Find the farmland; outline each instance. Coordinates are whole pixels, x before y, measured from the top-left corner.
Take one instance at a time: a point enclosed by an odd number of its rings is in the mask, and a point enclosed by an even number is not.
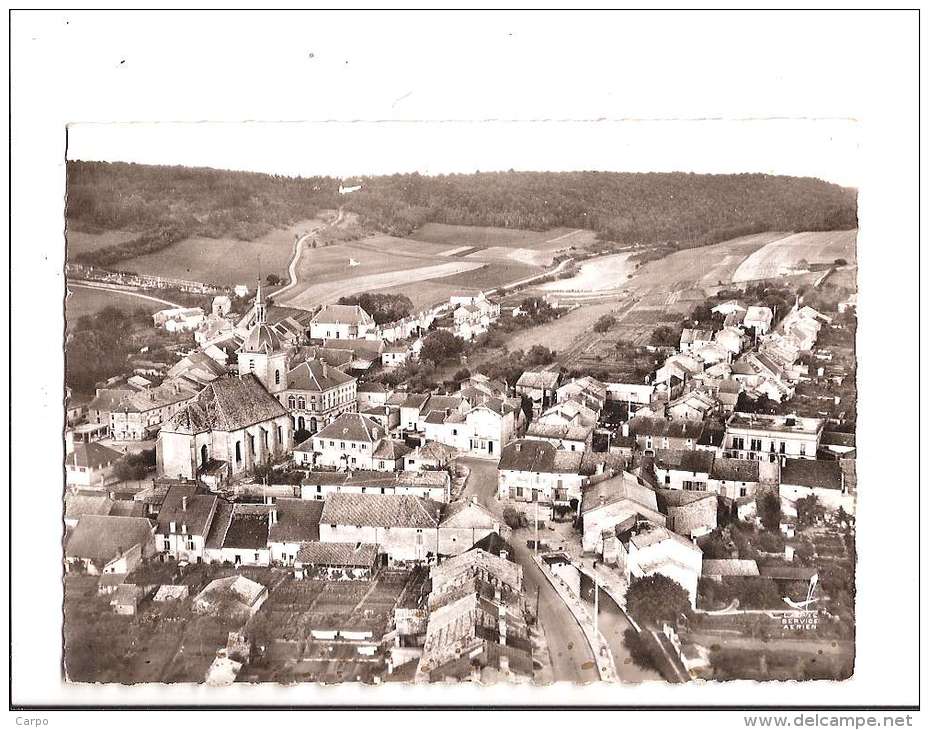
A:
[[[562,292],[599,292],[621,288],[627,281],[628,277],[634,270],[634,262],[630,261],[631,253],[620,253],[596,258],[582,264],[576,274],[570,278],[547,283],[538,288],[544,291],[553,293]]]
[[[93,251],[113,245],[125,243],[137,237],[138,234],[130,231],[109,231],[97,234],[68,230],[66,234],[67,250],[67,257],[70,261],[77,255]]]
[[[411,233],[409,238],[432,243],[444,244],[450,247],[468,246],[482,249],[495,247],[514,248],[525,248],[552,251],[585,246],[594,241],[595,236],[594,232],[568,228],[558,228],[545,231],[534,231],[521,229],[480,226],[451,225],[436,223],[426,223]]]
[[[230,238],[189,238],[174,244],[161,251],[124,260],[119,265],[119,269],[140,273],[212,283],[224,286],[233,286],[240,283],[251,284],[260,271],[262,275],[273,273],[284,277],[293,251],[294,237],[322,224],[319,219],[302,221],[286,229],[278,229],[252,241],[243,241]],[[83,246],[90,246],[89,234],[83,234]]]
[[[150,312],[154,312],[165,308],[167,305],[133,296],[116,290],[103,290],[74,287],[66,300],[65,307],[66,322],[70,325],[77,321],[81,316],[94,314],[107,306],[115,306],[125,311],[134,311],[140,308]]]
[[[778,277],[791,272],[802,260],[811,263],[831,263],[835,260],[841,258],[851,261],[856,260],[856,246],[857,230],[845,231],[807,232],[789,235],[771,242],[742,261],[734,273],[733,282],[739,282]]]

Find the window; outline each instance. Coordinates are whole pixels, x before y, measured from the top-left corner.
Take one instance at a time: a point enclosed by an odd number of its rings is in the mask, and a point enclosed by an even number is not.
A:
[[[235,459],[236,463],[241,463],[242,459],[241,450],[241,442],[237,441],[235,444]]]
[[[666,485],[670,484],[671,478],[670,480],[670,475],[666,474],[664,478],[664,482]]]
[[[800,455],[805,457],[806,453],[806,444],[805,442],[800,444]]]
[[[280,384],[281,381],[280,372],[279,370],[275,370],[275,384]]]
[[[744,437],[732,437],[732,448],[736,450],[744,450]]]
[[[752,438],[751,440],[750,447],[752,451],[762,451],[762,444],[761,439]]]
[[[300,396],[297,400],[297,405],[298,409],[303,410],[306,408],[306,400],[304,396]]]
[[[747,495],[747,487],[743,486],[741,486],[739,491],[740,497],[746,497]]]
[[[296,408],[296,400],[295,396],[291,395],[288,398],[288,406],[291,410]]]
[[[786,443],[782,441],[781,441],[779,445],[779,453],[781,454],[785,454],[786,452]]]
[[[254,372],[255,368],[255,360],[250,358],[249,363],[249,370],[250,372]]]

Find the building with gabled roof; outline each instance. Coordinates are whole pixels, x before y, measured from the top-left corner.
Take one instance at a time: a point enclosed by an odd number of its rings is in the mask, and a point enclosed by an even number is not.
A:
[[[355,412],[357,408],[357,379],[319,360],[314,359],[302,362],[287,373],[287,386],[282,397],[294,421],[293,426],[295,431],[306,431],[313,434],[333,421],[342,414]]]
[[[854,514],[855,500],[846,483],[845,473],[837,459],[808,459],[786,458],[781,462],[779,492],[784,513],[791,516],[796,516],[796,502],[803,498],[813,496],[829,511],[836,511],[841,507],[846,513]]]
[[[221,500],[215,495],[199,491],[195,484],[177,484],[169,487],[159,511],[156,524],[155,547],[158,552],[165,553],[178,560],[186,560],[190,562],[198,562],[204,560],[207,538],[210,533],[216,515],[221,506],[230,504]]]
[[[226,376],[212,382],[162,426],[156,444],[158,474],[174,478],[195,479],[204,468],[213,468],[222,463],[229,479],[244,476],[260,466],[281,458],[290,452],[293,445],[292,421],[285,407],[266,390],[254,375]]]
[[[474,496],[469,499],[460,499],[445,506],[439,528],[439,555],[458,555],[472,549],[475,544],[494,534],[503,534],[504,539],[511,533],[508,527],[501,525],[499,518],[487,508],[478,502]]]
[[[379,552],[377,545],[364,543],[335,543],[307,542],[300,546],[293,560],[295,576],[301,579],[346,580],[369,580],[376,571]]]
[[[336,493],[358,494],[407,495],[444,503],[450,500],[451,478],[447,471],[404,471],[386,472],[367,470],[337,472],[325,471],[308,471],[301,483],[301,496],[306,500],[323,500]]]
[[[629,472],[625,471],[615,477],[590,484],[584,491],[579,509],[583,527],[582,547],[585,552],[603,553],[604,547],[604,532],[613,534],[617,525],[633,524],[641,520],[647,520],[660,525],[666,524],[665,516],[658,511],[657,494],[642,479]]]
[[[79,571],[94,575],[130,573],[144,558],[150,557],[154,552],[153,532],[154,528],[151,521],[145,518],[87,514],[80,517],[67,539],[64,550],[66,569],[70,571]]]
[[[315,339],[339,339],[343,340],[363,338],[370,332],[375,331],[376,325],[372,317],[360,305],[324,304],[321,308],[312,318],[310,322],[310,338]]]
[[[358,413],[343,413],[311,437],[316,458],[315,465],[347,469],[374,469],[374,453],[382,439],[388,436],[384,427],[370,418]]]
[[[561,384],[562,375],[559,369],[537,371],[527,370],[522,373],[516,383],[515,388],[516,394],[529,398],[532,403],[533,412],[536,416],[547,409],[556,402],[558,389]]]
[[[320,520],[320,541],[340,543],[369,543],[378,545],[380,552],[386,554],[389,562],[420,562],[436,554],[439,540],[438,528],[442,511],[442,504],[408,495],[335,493],[326,498]]]
[[[508,444],[503,450],[498,466],[498,498],[521,502],[542,502],[548,505],[569,505],[572,499],[579,499],[586,479],[580,472],[584,452],[561,450],[547,440],[521,439]]]
[[[307,543],[317,543],[319,539],[319,524],[323,507],[322,501],[293,498],[276,498],[272,508],[274,515],[270,522],[268,541],[271,561],[277,564],[289,565],[293,564],[302,546]]]
[[[65,456],[66,485],[73,487],[90,487],[97,486],[102,487],[111,479],[116,463],[123,457],[122,453],[96,442],[85,442],[80,441],[74,443],[72,451]]]
[[[824,425],[823,419],[790,415],[773,415],[735,412],[727,419],[724,446],[725,455],[729,457],[766,460],[774,462],[783,457],[815,459]]]
[[[710,492],[658,489],[659,510],[667,516],[666,527],[684,537],[695,538],[708,534],[717,528],[718,499],[716,495]]]
[[[757,335],[765,335],[771,328],[774,317],[772,310],[766,306],[756,306],[748,307],[741,325],[746,329],[754,329]]]

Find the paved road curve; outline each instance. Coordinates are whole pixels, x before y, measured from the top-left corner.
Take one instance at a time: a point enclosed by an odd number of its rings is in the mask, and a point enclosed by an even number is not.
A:
[[[592,653],[584,635],[570,611],[532,560],[525,542],[528,536],[528,530],[521,530],[516,532],[511,543],[514,549],[516,562],[523,567],[524,591],[531,600],[538,595],[540,620],[549,648],[555,680],[585,683],[598,681],[599,677]],[[474,496],[497,515],[502,516],[502,507],[494,497],[497,487],[497,475],[496,462],[478,459],[463,458],[459,460],[470,468],[471,472],[462,494],[462,500]]]

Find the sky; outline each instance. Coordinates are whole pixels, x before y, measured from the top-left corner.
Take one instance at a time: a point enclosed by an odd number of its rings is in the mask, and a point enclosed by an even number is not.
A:
[[[469,173],[479,170],[599,170],[604,171],[725,173],[756,172],[815,177],[854,187],[858,148],[857,123],[847,120],[781,120],[602,121],[592,122],[452,122],[184,123],[74,124],[68,130],[68,159],[77,159],[202,166],[301,176],[324,175],[343,177],[417,171],[423,174]]]

